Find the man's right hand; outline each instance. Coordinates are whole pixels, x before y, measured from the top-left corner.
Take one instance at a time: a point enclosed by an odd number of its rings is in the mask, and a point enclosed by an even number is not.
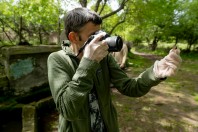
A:
[[[107,33],[103,32],[98,34],[94,37],[94,38],[85,48],[83,56],[84,57],[88,58],[95,61],[100,62],[108,53],[108,48],[109,48],[107,44],[104,40],[102,41],[100,41],[100,38],[104,36]]]

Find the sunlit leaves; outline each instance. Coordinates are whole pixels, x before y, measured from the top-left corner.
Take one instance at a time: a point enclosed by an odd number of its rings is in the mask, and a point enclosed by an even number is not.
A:
[[[56,0],[32,0],[34,1],[26,0],[4,0],[0,1],[0,17],[4,23],[4,27],[6,27],[9,31],[11,30],[15,32],[17,34],[19,34],[19,25],[23,24],[22,25],[23,34],[24,38],[28,34],[30,39],[36,39],[31,37],[29,36],[31,35],[35,36],[37,35],[38,37],[38,31],[41,30],[45,33],[43,34],[48,34],[53,31],[55,31],[58,29],[58,25],[59,17],[63,12],[63,11],[60,6],[60,2]],[[20,18],[22,18],[22,22],[21,24]]]

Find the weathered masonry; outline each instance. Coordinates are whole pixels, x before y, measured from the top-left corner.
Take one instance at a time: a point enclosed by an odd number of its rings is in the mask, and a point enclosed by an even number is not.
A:
[[[41,45],[39,46],[13,46],[5,47],[1,48],[2,60],[2,62],[5,68],[5,73],[7,78],[8,78],[9,85],[10,86],[5,89],[4,90],[12,93],[17,96],[26,95],[32,92],[32,91],[36,91],[40,89],[44,85],[48,84],[47,75],[47,59],[49,54],[60,49],[60,46],[56,45]]]

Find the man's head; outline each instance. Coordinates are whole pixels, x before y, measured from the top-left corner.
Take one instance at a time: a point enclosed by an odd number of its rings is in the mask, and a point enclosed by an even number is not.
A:
[[[82,39],[80,35],[79,34],[83,28],[86,24],[91,22],[92,24],[97,25],[101,25],[102,21],[101,17],[96,13],[86,8],[76,8],[72,10],[67,13],[65,17],[64,24],[65,29],[65,33],[68,39],[70,40],[70,36],[69,36],[71,32],[77,33],[79,36],[80,41]]]

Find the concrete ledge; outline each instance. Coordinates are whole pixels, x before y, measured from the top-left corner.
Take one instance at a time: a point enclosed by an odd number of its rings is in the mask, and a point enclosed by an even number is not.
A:
[[[2,62],[4,66],[5,70],[5,74],[9,81],[9,89],[6,89],[13,91],[13,95],[19,96],[24,95],[39,88],[48,83],[47,74],[47,59],[50,53],[61,49],[61,47],[57,45],[40,45],[38,46],[10,46],[1,48],[2,58]]]
[[[8,91],[9,93],[8,89],[9,85],[9,81],[7,77],[5,76],[0,76],[0,96],[7,94]],[[8,90],[5,90],[6,89]]]
[[[9,81],[7,77],[5,76],[0,76],[0,88],[3,87],[7,87],[9,83],[8,84]]]
[[[42,123],[43,115],[51,111],[55,110],[55,104],[51,96],[42,99],[36,102],[32,102],[28,104],[7,104],[1,105],[0,103],[0,116],[2,120],[0,120],[0,129],[1,131],[1,127],[5,126],[7,127],[2,130],[4,131],[11,131],[10,128],[13,127],[14,127],[16,132],[20,131],[25,132],[36,132],[41,131],[41,129],[43,125]],[[13,126],[13,123],[17,122],[16,123],[17,126]]]
[[[22,124],[23,122],[22,132],[37,132],[39,129],[39,120],[41,117],[41,115],[45,113],[45,112],[50,110],[51,109],[55,109],[55,105],[53,100],[52,97],[48,97],[48,98],[43,99],[37,102],[34,102],[30,104],[23,106],[22,113]]]
[[[38,46],[13,46],[5,47],[1,48],[1,51],[2,55],[8,57],[12,55],[23,54],[32,54],[39,53],[52,52],[60,49],[61,47],[57,45],[40,45]]]
[[[36,107],[31,105],[25,105],[24,107],[23,105],[22,112],[22,125],[23,123],[22,127],[23,125],[22,129],[22,132],[37,132],[37,118],[36,111]]]

